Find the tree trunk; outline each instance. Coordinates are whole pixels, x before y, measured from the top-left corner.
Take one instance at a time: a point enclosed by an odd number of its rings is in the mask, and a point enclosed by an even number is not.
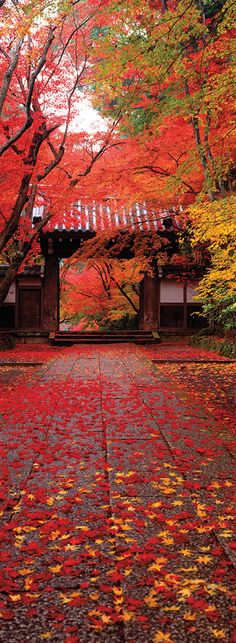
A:
[[[143,280],[140,285],[140,304],[139,327],[140,330],[150,331],[157,331],[158,327],[158,303],[157,288],[158,278],[156,274],[152,277],[145,273]]]
[[[126,299],[129,303],[133,309],[136,314],[140,313],[139,312],[139,309],[137,308],[132,300],[126,292],[124,288],[118,283],[114,277],[111,277],[111,279],[118,289]]]
[[[5,228],[0,236],[0,255],[3,250],[18,228],[21,215],[24,209],[25,204],[28,202],[28,190],[41,145],[51,132],[51,130],[47,130],[45,122],[43,122],[35,132],[32,140],[28,154],[24,161],[24,164],[29,167],[25,172],[20,185],[17,198],[9,220],[6,225]]]
[[[203,170],[204,176],[207,183],[211,180],[211,173],[208,164],[206,155],[204,151],[201,139],[198,121],[198,119],[196,116],[192,116],[192,123],[195,139],[198,152],[201,163]],[[214,194],[212,188],[208,186],[207,191],[208,195],[211,202],[215,200]]]
[[[0,237],[0,254],[17,229],[22,212],[26,203],[28,199],[28,190],[32,173],[30,172],[25,175],[22,179],[17,198],[14,206],[12,212],[11,216],[4,229]]]

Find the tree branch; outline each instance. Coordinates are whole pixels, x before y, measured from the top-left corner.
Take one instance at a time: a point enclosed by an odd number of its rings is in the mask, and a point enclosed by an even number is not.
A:
[[[138,314],[139,312],[139,310],[135,305],[129,296],[126,292],[125,290],[117,281],[112,275],[111,278],[111,279],[114,284],[115,284],[118,289],[127,300],[128,301],[135,312],[136,313]]]
[[[22,134],[30,128],[33,122],[33,119],[31,111],[31,104],[35,82],[37,77],[41,71],[46,62],[47,54],[54,38],[54,31],[57,27],[50,27],[50,31],[42,53],[37,66],[30,80],[29,86],[28,93],[25,106],[26,115],[26,119],[24,123],[13,136],[4,143],[0,148],[0,156],[2,156],[5,151],[22,136]]]
[[[14,71],[17,65],[21,48],[23,42],[23,38],[17,38],[16,42],[15,42],[10,51],[9,60],[9,65],[4,74],[2,86],[0,94],[0,115],[1,115],[3,107],[11,81]]]

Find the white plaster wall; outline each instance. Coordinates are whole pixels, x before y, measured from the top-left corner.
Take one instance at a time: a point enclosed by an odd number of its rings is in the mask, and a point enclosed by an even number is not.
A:
[[[161,279],[160,286],[160,304],[167,303],[183,303],[184,299],[184,289],[183,284],[177,282],[177,281],[170,279]]]
[[[12,304],[16,302],[16,286],[15,282],[13,282],[10,287],[6,298],[5,299],[4,303],[12,303]]]

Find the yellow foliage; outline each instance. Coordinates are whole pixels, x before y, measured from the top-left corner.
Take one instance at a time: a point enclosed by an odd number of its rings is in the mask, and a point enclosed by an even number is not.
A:
[[[236,202],[236,196],[231,196],[226,198],[207,203],[203,202],[193,205],[189,209],[193,227],[192,241],[195,246],[204,245],[209,251],[211,259],[211,265],[206,272],[198,287],[198,291],[197,298],[203,302],[207,307],[211,306],[214,315],[214,306],[218,312],[218,320],[223,322],[223,326],[226,318],[221,316],[221,307],[226,310],[230,305],[229,314],[233,316],[236,311]]]

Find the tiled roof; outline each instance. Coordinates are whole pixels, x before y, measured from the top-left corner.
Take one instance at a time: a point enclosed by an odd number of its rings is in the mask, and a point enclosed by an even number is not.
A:
[[[34,265],[30,266],[25,266],[23,271],[22,272],[18,274],[18,278],[21,278],[23,276],[34,276],[36,275],[41,276],[43,272],[43,267],[40,265]],[[0,264],[0,276],[5,276],[6,273],[9,268],[9,264]]]
[[[101,203],[93,202],[88,203],[79,201],[72,206],[71,210],[59,216],[59,222],[55,224],[52,219],[49,223],[47,228],[51,231],[86,232],[93,232],[122,229],[122,230],[143,231],[158,231],[163,232],[183,228],[183,215],[174,209],[170,210],[160,210],[153,205],[142,203],[134,203],[132,206],[126,207],[112,199]],[[33,209],[33,223],[40,219],[43,215],[43,205]]]

